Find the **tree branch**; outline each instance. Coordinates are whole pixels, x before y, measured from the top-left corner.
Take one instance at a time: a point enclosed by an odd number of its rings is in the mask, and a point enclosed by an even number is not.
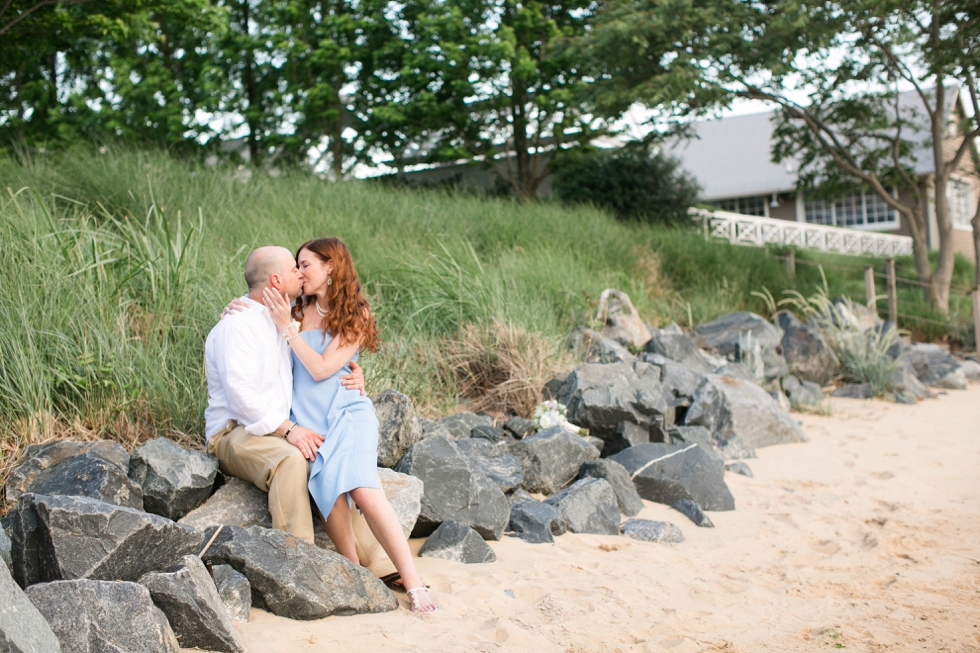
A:
[[[45,6],[57,4],[63,2],[67,4],[80,4],[95,1],[93,0],[42,0],[25,11],[5,25],[0,26],[0,37],[11,29],[18,23],[35,11]],[[13,0],[8,0],[1,11],[0,9],[0,15],[6,12]]]

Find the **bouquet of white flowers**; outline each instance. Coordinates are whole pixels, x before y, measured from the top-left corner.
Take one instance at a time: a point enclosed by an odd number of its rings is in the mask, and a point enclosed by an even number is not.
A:
[[[532,416],[539,429],[545,429],[558,426],[578,435],[585,436],[589,433],[588,429],[582,428],[571,423],[566,419],[567,411],[565,406],[556,400],[548,400],[538,405],[534,410]]]

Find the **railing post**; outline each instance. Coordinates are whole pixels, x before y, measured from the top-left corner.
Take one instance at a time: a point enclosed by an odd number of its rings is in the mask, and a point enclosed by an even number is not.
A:
[[[888,258],[886,262],[887,285],[888,301],[888,318],[897,328],[897,294],[896,283],[895,262],[893,258]]]
[[[796,272],[795,250],[790,250],[787,257],[786,262],[787,272],[791,278],[795,278]]]
[[[980,288],[976,288],[971,291],[973,303],[973,317],[975,329],[975,349],[980,353]]]
[[[877,315],[877,309],[875,295],[874,270],[872,266],[868,265],[864,269],[867,304],[868,309]]]

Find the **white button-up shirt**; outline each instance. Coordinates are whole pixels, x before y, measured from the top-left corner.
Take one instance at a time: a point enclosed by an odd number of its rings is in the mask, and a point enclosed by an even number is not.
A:
[[[207,439],[226,428],[230,419],[239,422],[253,435],[266,435],[271,433],[289,417],[291,406],[292,376],[289,346],[278,331],[265,305],[245,297],[250,306],[246,310],[233,313],[220,320],[208,335],[205,346],[205,360],[209,399],[205,414],[205,434]]]

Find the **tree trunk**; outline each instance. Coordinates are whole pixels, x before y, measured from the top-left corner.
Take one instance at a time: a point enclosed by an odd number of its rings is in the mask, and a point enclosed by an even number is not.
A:
[[[341,181],[343,177],[343,142],[342,138],[343,122],[342,112],[338,111],[334,130],[334,134],[330,137],[330,144],[332,155],[332,166],[336,180]]]
[[[247,140],[249,149],[251,163],[256,166],[259,162],[258,123],[259,109],[258,95],[254,72],[254,56],[251,45],[247,45],[244,55],[244,62],[243,81],[245,88],[247,106],[244,113],[249,129]],[[244,0],[241,4],[243,10],[242,14],[241,27],[246,40],[249,35],[250,0]]]
[[[512,99],[513,139],[516,164],[516,178],[511,179],[512,184],[521,200],[527,202],[534,201],[534,192],[530,187],[529,178],[533,176],[528,148],[526,104],[526,93],[522,83],[518,80],[514,82]]]

